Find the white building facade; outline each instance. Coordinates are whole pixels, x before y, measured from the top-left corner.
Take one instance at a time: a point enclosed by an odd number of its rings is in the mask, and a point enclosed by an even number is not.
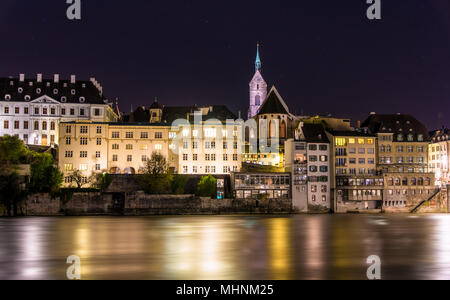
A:
[[[433,131],[431,138],[431,142],[429,146],[429,160],[428,158],[429,166],[429,170],[435,174],[435,180],[436,185],[441,186],[445,186],[450,184],[450,165],[449,161],[450,149],[450,130],[446,128],[443,128],[434,132]]]
[[[77,81],[76,76],[72,75],[70,80],[60,80],[59,75],[55,75],[52,80],[42,79],[42,74],[38,74],[35,79],[26,79],[24,74],[20,74],[18,78],[0,78],[0,136],[8,135],[17,136],[27,144],[45,146],[58,145],[59,133],[58,127],[60,122],[83,120],[91,120],[99,122],[117,121],[117,116],[104,96],[101,85],[93,78],[88,81]]]

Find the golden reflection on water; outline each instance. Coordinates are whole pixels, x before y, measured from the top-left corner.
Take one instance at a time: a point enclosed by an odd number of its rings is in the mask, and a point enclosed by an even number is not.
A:
[[[269,220],[269,233],[268,246],[270,255],[269,256],[270,273],[272,274],[272,278],[276,280],[287,280],[291,279],[291,267],[292,269],[291,260],[292,256],[291,249],[291,218],[274,218]]]
[[[300,216],[281,217],[247,217],[243,216],[201,217],[85,218],[34,218],[0,219],[0,279],[66,279],[67,257],[74,254],[81,258],[82,279],[201,279],[205,280],[248,279],[252,280],[269,279],[366,279],[367,264],[364,259],[373,254],[382,254],[382,279],[450,279],[450,215],[408,217],[396,216],[384,216],[384,226],[377,218],[361,216]]]

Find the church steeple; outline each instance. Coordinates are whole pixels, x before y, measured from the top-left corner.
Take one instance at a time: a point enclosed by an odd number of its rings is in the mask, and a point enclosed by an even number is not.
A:
[[[262,65],[259,52],[259,42],[257,45],[257,53],[255,63],[255,71],[261,71]]]
[[[259,44],[257,44],[257,51],[255,63],[255,73],[249,85],[250,89],[250,96],[248,116],[249,119],[253,118],[257,114],[262,103],[266,99],[267,93],[267,84],[264,80],[261,74],[262,63],[261,62],[259,48]]]

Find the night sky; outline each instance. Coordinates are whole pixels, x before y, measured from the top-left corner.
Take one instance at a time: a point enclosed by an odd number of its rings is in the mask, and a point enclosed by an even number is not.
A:
[[[248,85],[254,73],[254,62],[257,42],[261,43],[263,75],[270,86],[274,84],[293,112],[299,114],[330,114],[364,120],[371,111],[379,113],[409,113],[414,115],[431,129],[450,124],[450,2],[446,0],[382,0],[382,21],[369,21],[366,16],[366,0],[252,1],[215,1],[82,0],[82,21],[69,21],[66,17],[66,0],[1,0],[0,5],[0,77],[15,76],[24,72],[29,78],[43,72],[48,79],[56,72],[67,80],[70,74],[76,74],[79,79],[97,78],[103,86],[105,94],[110,100],[119,97],[122,111],[129,112],[131,106],[150,105],[156,96],[165,105],[210,104],[226,104],[235,112],[241,110],[245,115],[248,107]]]

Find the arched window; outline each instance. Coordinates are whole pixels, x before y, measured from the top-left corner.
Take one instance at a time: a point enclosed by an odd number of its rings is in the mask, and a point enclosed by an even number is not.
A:
[[[396,186],[400,186],[401,184],[401,182],[400,178],[395,178],[395,184]]]
[[[286,123],[283,119],[281,126],[281,138],[286,138]]]
[[[419,186],[423,186],[424,182],[423,178],[421,177],[419,177],[418,180],[418,184]]]
[[[256,106],[260,106],[261,104],[261,97],[258,95],[256,95],[255,98],[255,104]]]
[[[276,121],[274,120],[270,120],[269,132],[269,136],[270,138],[275,137],[276,137],[277,132],[276,127]]]
[[[427,185],[427,186],[431,184],[431,181],[429,177],[426,177],[425,180],[425,185]]]
[[[415,177],[411,178],[411,184],[412,186],[416,186],[417,185],[417,181]]]
[[[388,180],[388,184],[389,186],[393,186],[394,184],[393,178],[389,178]]]

